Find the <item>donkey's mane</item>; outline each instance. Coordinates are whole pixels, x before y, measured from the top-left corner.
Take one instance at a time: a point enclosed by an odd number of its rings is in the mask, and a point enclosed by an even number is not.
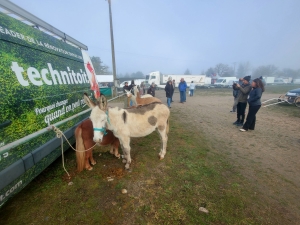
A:
[[[120,108],[117,106],[118,107],[114,107],[108,108],[111,110],[116,112],[117,111],[121,111],[123,110],[129,113],[132,113],[143,114],[148,111],[152,110],[156,107],[155,106],[159,104],[159,105],[163,104],[160,102],[153,102],[145,105],[141,105],[137,107],[129,108]]]
[[[163,104],[160,102],[153,102],[148,104],[142,105],[140,105],[134,108],[135,107],[131,108],[123,108],[127,110],[130,109],[136,109],[146,107],[150,105],[157,104]]]

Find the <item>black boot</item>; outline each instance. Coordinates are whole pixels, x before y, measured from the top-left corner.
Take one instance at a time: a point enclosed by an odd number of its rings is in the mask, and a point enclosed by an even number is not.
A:
[[[235,125],[237,126],[243,126],[243,121],[240,121],[240,122]]]
[[[238,120],[234,122],[233,125],[236,125],[240,123],[240,121]]]

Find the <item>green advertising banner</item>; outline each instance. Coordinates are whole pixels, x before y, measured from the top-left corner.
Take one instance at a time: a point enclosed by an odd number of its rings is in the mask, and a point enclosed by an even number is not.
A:
[[[83,101],[83,93],[85,92],[92,96],[93,94],[90,90],[90,72],[86,69],[86,65],[90,60],[87,54],[83,51],[51,36],[46,34],[39,30],[21,22],[0,12],[0,94],[1,98],[0,105],[1,110],[0,119],[0,179],[2,170],[8,167],[40,146],[45,144],[55,137],[55,132],[48,132],[20,144],[16,144],[18,140],[36,132],[52,124],[56,123],[79,113],[87,109]],[[59,128],[64,132],[88,116],[88,112],[61,125]],[[0,184],[0,206],[4,195]],[[47,165],[56,158],[51,156],[49,162],[42,165]],[[12,143],[16,143],[12,148],[5,147]],[[35,175],[37,171],[41,172],[42,168],[30,173]],[[23,179],[23,184],[28,183]],[[15,181],[15,186],[20,181]],[[56,157],[60,153],[54,153]]]

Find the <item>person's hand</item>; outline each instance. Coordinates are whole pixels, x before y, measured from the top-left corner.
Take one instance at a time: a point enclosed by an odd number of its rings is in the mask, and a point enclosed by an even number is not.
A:
[[[237,85],[235,86],[239,87],[241,86],[237,83]]]

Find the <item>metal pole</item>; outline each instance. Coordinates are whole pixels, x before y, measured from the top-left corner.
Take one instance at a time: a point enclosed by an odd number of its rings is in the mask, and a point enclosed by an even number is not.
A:
[[[108,0],[109,8],[110,27],[111,44],[112,58],[113,76],[115,89],[114,96],[117,96],[116,78],[116,71],[115,56],[114,45],[113,28],[112,19],[111,4],[111,0]]]

